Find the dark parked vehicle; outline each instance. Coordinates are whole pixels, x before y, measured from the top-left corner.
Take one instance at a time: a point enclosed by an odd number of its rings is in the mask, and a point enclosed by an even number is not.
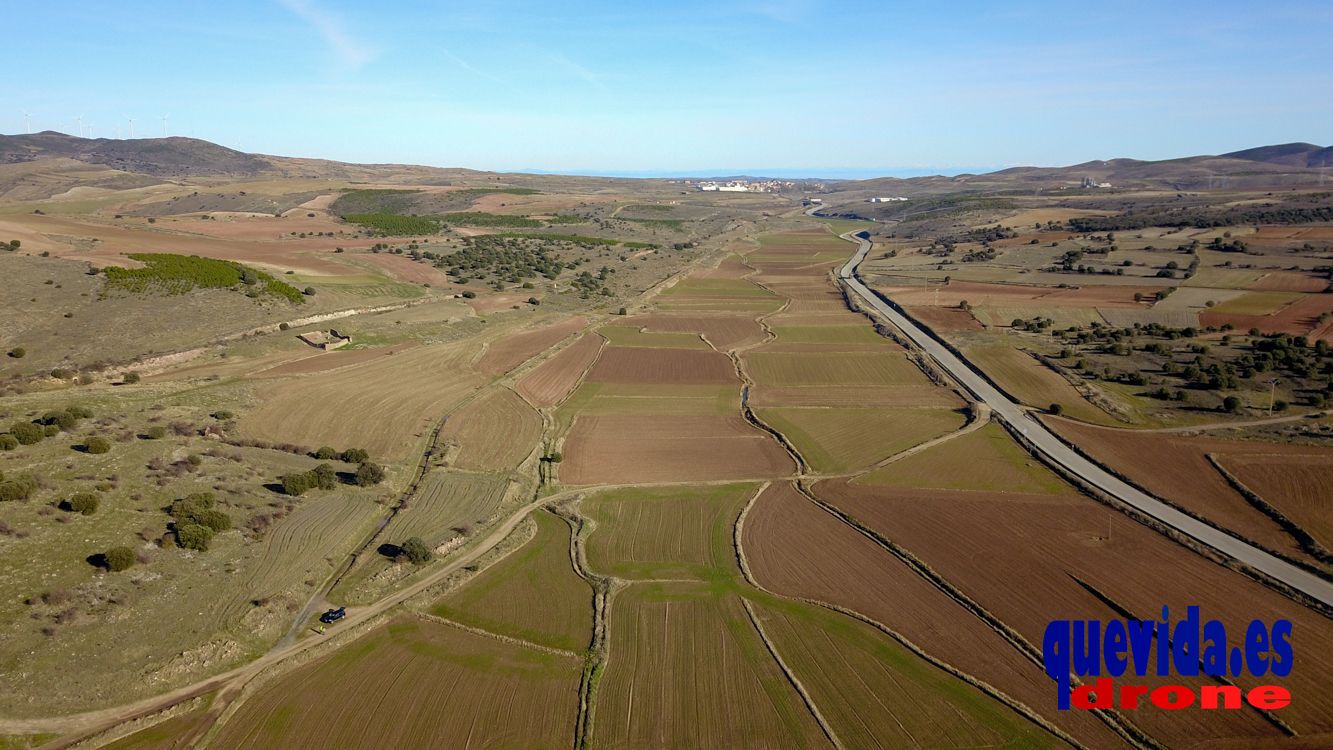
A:
[[[340,608],[327,610],[319,618],[322,623],[331,624],[346,617],[345,607],[338,607]]]

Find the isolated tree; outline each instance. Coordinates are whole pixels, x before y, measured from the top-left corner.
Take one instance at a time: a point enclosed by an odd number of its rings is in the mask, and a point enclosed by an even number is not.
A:
[[[322,463],[317,466],[309,473],[313,484],[316,488],[324,490],[330,490],[336,488],[338,484],[338,480],[337,473],[330,464]]]
[[[420,537],[411,537],[404,542],[400,547],[400,553],[408,559],[412,564],[420,565],[430,561],[433,556],[433,552]]]
[[[339,454],[335,449],[330,446],[322,446],[315,452],[314,457],[321,460],[331,460],[337,458]]]
[[[78,417],[68,411],[48,411],[41,417],[40,422],[44,425],[55,426],[62,431],[69,431],[76,427],[78,422]]]
[[[302,294],[306,296],[314,296],[316,293],[316,289],[310,286],[306,286],[303,291]]]
[[[128,547],[122,546],[117,546],[107,550],[104,554],[105,563],[108,570],[112,572],[119,572],[130,569],[137,561],[134,551]]]
[[[1223,410],[1229,413],[1238,413],[1241,408],[1241,399],[1236,396],[1228,396],[1223,399]]]
[[[355,476],[356,484],[362,487],[376,485],[382,482],[385,477],[385,473],[382,467],[372,462],[366,461],[359,466]]]
[[[135,384],[140,382],[140,375],[136,372],[126,372],[122,377],[122,381],[126,384]]]
[[[107,439],[99,436],[95,436],[88,439],[84,444],[84,448],[87,453],[94,454],[104,454],[110,451],[111,445]]]
[[[1062,414],[1063,410],[1063,406],[1059,403],[1051,403],[1048,408],[1048,413],[1052,415],[1058,415]]]
[[[21,347],[15,347],[8,352],[8,354],[11,358],[20,359],[26,356],[26,348],[19,346]]]
[[[68,510],[85,515],[92,515],[96,513],[100,504],[100,499],[96,494],[89,492],[80,492],[71,496],[67,502]]]

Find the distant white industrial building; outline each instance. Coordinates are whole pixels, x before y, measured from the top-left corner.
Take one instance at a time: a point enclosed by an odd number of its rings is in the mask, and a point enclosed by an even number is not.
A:
[[[872,197],[866,202],[873,203],[882,203],[906,201],[910,199],[903,197],[898,197]]]

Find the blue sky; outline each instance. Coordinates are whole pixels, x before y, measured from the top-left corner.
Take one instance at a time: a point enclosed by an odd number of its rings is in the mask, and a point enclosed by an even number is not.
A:
[[[0,77],[0,132],[23,132],[28,111],[33,128],[76,132],[79,114],[99,138],[128,134],[127,115],[135,118],[136,135],[161,135],[165,113],[169,133],[204,138],[247,151],[359,161],[598,173],[802,171],[821,175],[1074,163],[1110,157],[1165,158],[1291,141],[1333,142],[1333,83],[1327,51],[1333,35],[1333,2],[1107,2],[1103,3],[827,2],[796,0],[633,2],[348,2],[344,0],[238,0],[230,3],[124,0],[117,2],[16,3],[7,13],[5,74]]]

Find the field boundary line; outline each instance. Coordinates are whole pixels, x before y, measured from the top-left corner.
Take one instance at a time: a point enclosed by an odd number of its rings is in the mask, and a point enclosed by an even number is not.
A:
[[[1224,467],[1215,453],[1209,452],[1204,454],[1208,461],[1221,475],[1230,486],[1236,491],[1252,506],[1267,516],[1296,541],[1303,550],[1320,562],[1326,564],[1333,563],[1333,556],[1316,538],[1270,503],[1265,500]]]
[[[576,652],[542,645],[523,639],[487,630],[483,628],[467,625],[463,623],[426,612],[413,612],[413,616],[420,619],[445,625],[478,635],[491,638],[515,645],[562,656],[578,659],[583,657]]]
[[[824,717],[803,684],[782,658],[775,645],[764,630],[749,599],[740,596],[741,601],[749,619],[765,647],[788,681],[796,691],[819,726],[821,730],[837,750],[842,750],[844,746]]]
[[[976,401],[970,403],[969,415],[970,419],[963,427],[946,434],[908,448],[883,459],[865,470],[848,475],[853,477],[862,475],[907,458],[951,440],[961,437],[977,430],[989,423],[991,419],[991,408],[983,402]]]

